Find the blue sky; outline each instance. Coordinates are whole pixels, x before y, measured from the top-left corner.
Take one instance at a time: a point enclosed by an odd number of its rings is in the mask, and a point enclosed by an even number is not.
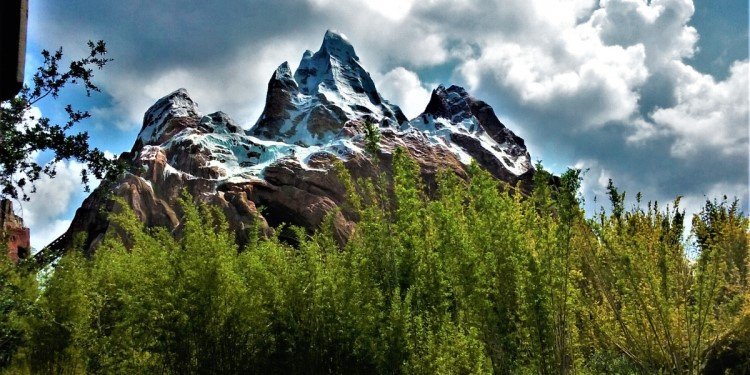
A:
[[[425,107],[431,90],[441,83],[462,85],[473,95],[491,104],[502,121],[527,141],[532,157],[557,173],[570,166],[588,169],[583,187],[588,209],[595,207],[594,196],[601,204],[607,180],[611,178],[632,197],[640,190],[647,200],[671,201],[680,194],[688,211],[695,211],[707,197],[740,196],[747,211],[748,175],[748,2],[739,0],[601,0],[416,1],[412,0],[200,1],[72,1],[32,0],[30,5],[27,71],[39,64],[39,51],[63,46],[66,56],[82,56],[87,40],[105,39],[113,62],[95,77],[103,92],[88,98],[78,89],[69,90],[58,100],[41,103],[39,110],[46,116],[58,118],[65,102],[90,110],[94,116],[76,129],[88,131],[95,146],[115,154],[130,149],[139,130],[143,112],[159,97],[185,86],[206,114],[220,109],[248,128],[253,125],[263,107],[267,82],[275,68],[285,60],[295,68],[305,49],[317,50],[326,29],[336,29],[348,36],[384,97],[401,106],[407,116],[414,117]],[[32,230],[32,245],[39,248],[64,231],[86,195],[77,181],[81,166],[71,161],[60,166],[57,179],[40,183],[39,192],[21,210]]]

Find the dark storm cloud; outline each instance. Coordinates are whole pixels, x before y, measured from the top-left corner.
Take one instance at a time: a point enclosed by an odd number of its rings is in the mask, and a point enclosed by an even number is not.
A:
[[[85,41],[101,39],[107,42],[109,54],[114,60],[98,77],[100,85],[112,100],[111,106],[99,107],[97,119],[117,124],[122,129],[135,129],[144,110],[158,98],[179,87],[186,87],[205,111],[225,110],[243,123],[251,123],[260,110],[265,93],[265,84],[278,64],[288,59],[295,65],[305,48],[317,48],[326,29],[326,25],[313,22],[311,5],[302,1],[229,1],[215,2],[170,0],[160,1],[72,1],[33,2],[30,11],[30,40],[41,48],[51,49],[63,46],[71,57],[84,53]]]
[[[674,106],[676,103],[674,92],[675,88],[675,83],[673,78],[659,72],[651,75],[647,81],[640,88],[638,92],[640,96],[639,103],[639,108],[641,116],[647,117],[651,113],[658,108],[668,108]]]
[[[110,45],[110,51],[121,59],[121,64],[147,73],[175,65],[192,65],[205,66],[218,65],[221,61],[241,47],[259,45],[280,35],[297,38],[312,34],[319,39],[320,28],[311,24],[305,25],[306,17],[311,11],[306,2],[278,1],[228,1],[216,2],[171,0],[161,1],[91,1],[74,0],[42,3],[31,16],[41,19],[36,36],[54,46],[77,39],[84,41],[95,37],[107,41]]]

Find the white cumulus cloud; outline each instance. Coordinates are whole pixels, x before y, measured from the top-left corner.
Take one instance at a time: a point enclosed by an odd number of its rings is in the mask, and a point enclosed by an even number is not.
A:
[[[638,45],[625,48],[618,46],[604,46],[595,41],[584,41],[586,30],[580,29],[571,31],[559,41],[560,56],[554,56],[549,49],[510,43],[486,44],[480,57],[466,61],[457,69],[462,79],[469,83],[472,90],[487,89],[510,90],[521,105],[531,110],[549,113],[584,126],[601,125],[609,121],[628,119],[637,108],[638,95],[637,88],[647,78],[647,71],[643,63],[645,56],[642,46]]]
[[[80,180],[81,172],[84,168],[84,164],[74,161],[61,161],[56,164],[56,174],[54,178],[44,176],[36,183],[37,189],[35,193],[30,194],[30,201],[21,203],[21,207],[17,209],[24,219],[24,224],[31,229],[31,246],[39,250],[60,235],[66,230],[70,220],[67,216],[72,200],[80,201],[84,193]],[[92,189],[98,185],[98,181],[92,179],[91,184]]]
[[[223,61],[221,68],[189,66],[177,67],[150,77],[133,79],[132,72],[119,72],[107,85],[108,92],[114,97],[115,107],[97,108],[94,113],[99,121],[112,121],[118,119],[125,119],[115,122],[120,128],[126,129],[140,126],[144,113],[155,101],[179,88],[186,88],[203,113],[209,113],[221,110],[229,114],[243,126],[251,126],[261,113],[265,102],[266,89],[268,81],[275,70],[283,61],[289,61],[292,66],[297,64],[305,48],[302,44],[280,40],[269,44],[260,50],[245,48],[238,51],[234,56]]]
[[[601,7],[592,14],[589,23],[598,30],[602,41],[608,44],[626,46],[641,44],[645,46],[647,53],[647,64],[651,68],[667,64],[671,61],[692,56],[695,51],[695,44],[698,39],[697,30],[687,24],[695,10],[692,0],[656,0],[648,2],[644,0],[604,0],[599,3]]]
[[[657,126],[667,129],[676,137],[671,149],[673,155],[683,158],[695,157],[704,152],[716,152],[725,155],[748,155],[748,71],[750,66],[746,60],[734,64],[731,69],[731,74],[726,80],[717,82],[709,75],[700,74],[692,68],[684,65],[680,67],[681,77],[676,93],[678,103],[673,107],[656,110],[651,116]]]
[[[384,97],[401,108],[407,118],[412,119],[421,113],[425,108],[432,92],[424,87],[417,74],[402,67],[398,67],[390,71],[380,78],[377,83],[379,90]]]

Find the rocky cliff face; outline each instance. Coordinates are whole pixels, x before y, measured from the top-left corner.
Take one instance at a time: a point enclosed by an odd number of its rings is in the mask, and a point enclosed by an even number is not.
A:
[[[319,51],[313,53],[307,50],[294,74],[286,61],[275,70],[269,82],[266,104],[260,119],[247,132],[221,111],[204,115],[183,88],[175,91],[156,102],[145,114],[142,128],[131,151],[120,156],[132,163],[132,168],[106,191],[123,198],[147,226],[165,226],[179,233],[181,214],[177,200],[184,188],[196,199],[218,205],[223,209],[240,242],[247,240],[247,230],[256,219],[267,232],[283,222],[311,228],[319,226],[326,214],[345,202],[345,189],[332,170],[334,160],[341,160],[354,177],[373,177],[378,170],[388,172],[393,150],[403,147],[420,165],[423,176],[430,182],[439,170],[451,170],[464,177],[466,167],[473,159],[498,178],[511,183],[521,182],[529,187],[533,168],[523,140],[502,124],[488,104],[472,97],[461,87],[436,88],[424,112],[409,122],[397,106],[382,98],[351,45],[343,35],[328,30]],[[83,202],[64,238],[55,247],[62,248],[70,242],[71,234],[80,231],[88,233],[87,247],[91,252],[110,228],[104,212],[116,209],[101,187]],[[374,158],[363,152],[365,120],[379,125],[381,133],[381,149]],[[354,224],[352,215],[344,211],[337,213],[334,222],[338,236],[345,240]]]

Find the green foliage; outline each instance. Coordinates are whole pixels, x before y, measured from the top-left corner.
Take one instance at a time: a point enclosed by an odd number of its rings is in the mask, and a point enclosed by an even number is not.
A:
[[[377,125],[370,121],[365,121],[364,126],[365,149],[371,156],[376,156],[380,148],[380,137],[381,139],[380,131]]]
[[[19,349],[25,344],[24,332],[26,328],[23,324],[24,319],[31,311],[35,295],[36,286],[34,279],[25,275],[5,256],[0,256],[0,369],[9,365]]]
[[[580,246],[586,259],[584,271],[590,284],[585,288],[587,304],[592,307],[590,335],[597,345],[614,352],[622,352],[641,372],[697,373],[703,367],[713,345],[721,336],[726,334],[733,321],[743,314],[740,310],[743,298],[748,293],[746,268],[737,267],[736,261],[746,261],[748,249],[746,239],[748,228],[747,220],[734,209],[727,210],[724,204],[715,205],[708,202],[703,214],[694,216],[693,229],[698,239],[699,257],[694,263],[686,256],[685,245],[681,239],[684,213],[679,210],[679,198],[662,212],[655,203],[649,203],[647,210],[636,207],[626,213],[622,208],[622,195],[612,189],[613,212],[608,217],[602,210],[597,221],[591,221],[591,228],[597,233]],[[715,230],[723,232],[720,241],[711,240],[709,233]],[[714,220],[706,220],[710,215]]]
[[[245,249],[238,249],[221,212],[183,195],[182,233],[177,239],[162,229],[145,229],[123,201],[112,217],[114,227],[91,260],[72,253],[63,258],[36,298],[7,297],[34,307],[7,318],[19,338],[1,363],[12,373],[399,373],[410,374],[499,373],[504,374],[697,373],[704,369],[741,371],[746,362],[727,360],[750,350],[750,295],[747,284],[747,221],[732,204],[710,202],[694,220],[698,254],[694,261],[686,256],[679,202],[663,210],[654,205],[626,210],[622,203],[623,194],[611,188],[615,212],[586,220],[576,195],[580,186],[579,171],[569,171],[556,180],[538,165],[534,192],[528,199],[500,187],[499,182],[475,164],[469,167],[466,181],[449,172],[438,175],[435,194],[427,195],[417,164],[402,150],[394,151],[392,180],[352,181],[341,164],[336,169],[349,190],[349,207],[360,220],[343,250],[334,238],[333,213],[313,235],[298,227],[284,231],[296,235],[295,247],[255,234]]]
[[[81,181],[88,191],[89,174],[100,180],[108,174],[111,177],[119,173],[123,167],[118,163],[106,158],[103,152],[89,146],[87,133],[68,134],[69,130],[76,124],[91,116],[88,112],[76,110],[69,104],[63,107],[69,119],[63,124],[53,124],[49,118],[30,118],[29,110],[40,101],[49,96],[56,99],[65,85],[81,83],[87,95],[100,90],[93,82],[93,67],[100,69],[112,60],[104,57],[106,50],[105,43],[101,41],[96,43],[89,41],[88,46],[90,51],[88,56],[71,62],[66,71],[61,65],[63,54],[61,48],[53,53],[42,50],[43,64],[32,77],[33,87],[24,86],[18,95],[10,100],[0,103],[0,142],[3,146],[3,151],[0,155],[0,196],[4,197],[30,199],[28,194],[35,192],[35,182],[44,175],[54,177],[56,173],[56,162],[66,159],[75,159],[82,162],[87,166],[81,171]],[[32,154],[41,151],[51,151],[54,155],[50,161],[42,166],[31,158]]]

